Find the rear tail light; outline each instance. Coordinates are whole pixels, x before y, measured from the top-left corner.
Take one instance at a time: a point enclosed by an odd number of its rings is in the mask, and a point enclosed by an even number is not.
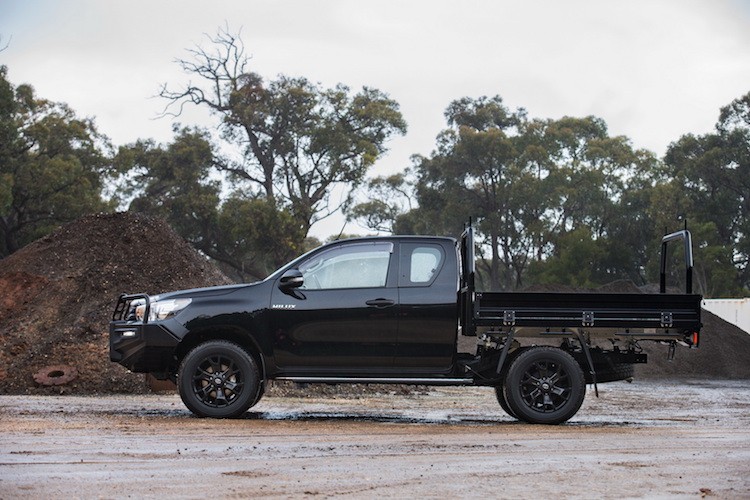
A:
[[[699,332],[696,331],[691,334],[690,339],[691,348],[698,348],[699,346]]]

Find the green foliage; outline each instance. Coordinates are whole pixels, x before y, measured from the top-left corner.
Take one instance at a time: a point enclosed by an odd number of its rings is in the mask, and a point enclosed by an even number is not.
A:
[[[91,119],[79,119],[67,105],[37,98],[29,85],[22,85],[14,88],[7,79],[7,68],[1,67],[0,75],[0,256],[7,256],[28,243],[48,233],[63,223],[74,220],[86,214],[111,209],[111,205],[101,199],[101,188],[109,168],[106,153],[109,147],[106,138],[98,133]]]
[[[244,280],[250,278],[263,279],[275,269],[308,249],[301,229],[289,212],[281,210],[270,201],[264,198],[245,198],[240,194],[235,194],[226,200],[219,211],[214,246],[207,249],[207,253],[222,264],[229,274]]]
[[[0,66],[0,73],[0,214],[7,214],[10,210],[13,199],[13,191],[14,177],[11,171],[10,163],[14,156],[15,152],[20,145],[18,143],[20,139],[15,116],[16,110],[18,106],[16,102],[13,87],[7,79],[7,70],[6,66]]]
[[[221,30],[211,41],[213,51],[198,48],[192,51],[193,59],[178,61],[186,72],[201,79],[205,86],[191,85],[179,91],[171,91],[164,87],[160,94],[171,102],[168,108],[181,107],[188,102],[209,108],[221,118],[221,130],[225,145],[234,152],[216,165],[236,180],[249,198],[264,196],[270,204],[288,212],[301,229],[302,239],[314,223],[348,204],[350,191],[362,183],[368,170],[384,151],[387,138],[406,131],[406,125],[398,109],[398,104],[376,89],[366,87],[355,94],[343,84],[327,90],[302,78],[279,77],[267,83],[257,74],[247,71],[247,59],[239,37]],[[343,196],[333,198],[333,191],[343,191]]]
[[[574,285],[588,284],[625,277],[642,281],[644,271],[632,263],[646,252],[642,244],[643,230],[626,238],[622,229],[636,225],[627,210],[637,206],[642,208],[648,197],[633,188],[651,189],[637,173],[652,168],[656,160],[650,153],[633,150],[625,137],[610,137],[603,121],[594,117],[553,120],[528,120],[524,109],[512,111],[505,107],[500,96],[490,98],[462,99],[452,102],[445,113],[450,127],[438,136],[436,151],[429,158],[415,157],[414,193],[419,207],[394,216],[392,207],[383,199],[360,205],[354,214],[363,219],[388,216],[394,220],[392,227],[400,232],[432,232],[456,235],[469,217],[475,217],[480,241],[480,280],[489,289],[517,289],[532,281],[547,282],[554,280]],[[620,246],[619,240],[633,246]],[[576,269],[585,264],[588,270]]]
[[[213,160],[213,152],[207,134],[198,130],[186,128],[181,130],[175,130],[176,136],[173,142],[165,147],[157,145],[151,140],[142,140],[130,145],[120,147],[115,158],[115,166],[120,174],[117,184],[121,203],[130,199],[128,209],[164,218],[169,221],[173,228],[200,250],[206,246],[217,216],[216,211],[220,201],[220,183],[209,178]]]
[[[119,196],[130,201],[128,209],[165,218],[175,230],[196,248],[216,261],[227,274],[240,281],[261,279],[302,250],[304,237],[291,215],[263,197],[246,197],[240,192],[231,193],[225,200],[221,199],[221,187],[214,170],[214,148],[207,133],[196,129],[176,129],[174,141],[164,147],[150,140],[140,141],[120,148],[115,159],[115,166],[121,174],[117,181]]]
[[[698,283],[707,296],[731,296],[739,293],[750,294],[750,188],[750,92],[722,109],[714,132],[703,136],[685,135],[671,145],[665,157],[665,184],[674,192],[680,192],[683,196],[678,203],[673,203],[667,215],[682,215],[687,217],[693,227],[699,229],[693,237],[699,250],[696,256]]]
[[[435,151],[428,157],[414,157],[413,173],[391,184],[380,178],[370,184],[371,199],[354,207],[349,214],[374,229],[398,232],[457,235],[468,218],[475,217],[480,243],[479,254],[480,285],[488,289],[516,289],[534,283],[592,287],[625,278],[639,285],[657,281],[661,234],[679,229],[687,218],[693,231],[695,251],[694,288],[710,298],[749,293],[750,221],[750,93],[722,109],[715,133],[697,137],[687,134],[673,144],[662,162],[649,151],[634,149],[627,138],[609,136],[605,122],[595,117],[529,120],[523,110],[507,110],[500,97],[456,100],[445,110],[449,127],[438,136]],[[679,249],[669,254],[670,283],[684,288],[684,265]],[[403,204],[403,200],[414,200],[414,206]]]
[[[249,71],[242,41],[228,31],[220,31],[210,41],[210,49],[198,47],[190,52],[192,58],[178,61],[187,74],[198,77],[198,82],[175,92],[163,86],[160,95],[169,101],[165,115],[189,103],[208,108],[221,119],[220,131],[223,144],[212,148],[223,152],[191,170],[197,177],[186,178],[172,166],[173,177],[165,177],[156,164],[147,167],[152,190],[134,201],[134,208],[157,212],[169,211],[173,225],[202,251],[219,262],[227,272],[240,279],[263,277],[276,267],[306,248],[310,226],[350,203],[351,191],[363,183],[367,171],[385,151],[385,143],[392,135],[405,132],[406,126],[396,103],[378,90],[366,87],[355,93],[345,86],[323,88],[304,79],[281,76],[266,83],[260,75]],[[205,169],[211,166],[233,184],[233,193],[220,203],[216,186],[207,180]],[[204,196],[191,195],[165,186],[172,178],[177,179],[175,186]],[[195,219],[180,228],[181,213],[192,213]],[[176,151],[164,151],[167,156],[175,156]],[[136,170],[131,175],[140,185]],[[176,164],[185,162],[175,157]]]
[[[541,284],[564,284],[576,287],[591,288],[610,281],[603,264],[607,254],[607,249],[601,240],[592,239],[590,232],[587,228],[581,227],[563,235],[559,238],[556,249],[557,253],[555,258],[532,262],[529,271],[529,280],[534,283]]]
[[[384,177],[378,177],[371,180],[367,185],[367,193],[370,200],[354,205],[347,213],[347,220],[361,220],[366,227],[378,232],[394,232],[396,221],[404,211],[413,209],[409,191],[413,188],[410,177],[411,173],[407,168],[406,172]]]
[[[38,98],[30,85],[13,86],[7,79],[7,68],[0,66],[0,256],[5,256],[62,223],[92,212],[112,209],[115,204],[166,218],[179,233],[239,281],[260,278],[318,242],[306,237],[313,223],[340,209],[373,230],[399,233],[457,235],[471,216],[478,230],[480,285],[487,289],[517,289],[534,283],[594,287],[618,279],[629,279],[639,285],[658,280],[659,237],[688,221],[694,237],[696,291],[710,297],[750,294],[750,94],[746,94],[721,109],[714,132],[701,136],[686,134],[673,143],[662,161],[646,150],[636,150],[625,136],[611,137],[603,120],[596,118],[529,119],[524,109],[510,110],[499,96],[457,99],[445,111],[447,128],[438,135],[432,155],[412,157],[412,167],[399,174],[365,181],[370,167],[383,155],[388,139],[407,130],[397,103],[378,90],[365,87],[356,93],[342,84],[328,89],[302,78],[279,77],[269,81],[248,70],[242,42],[235,36],[220,30],[208,51],[198,47],[179,65],[199,82],[175,91],[162,87],[161,95],[169,100],[166,113],[190,103],[208,108],[220,118],[220,145],[204,129],[176,127],[174,141],[164,146],[147,139],[119,148],[112,164],[107,139],[97,131],[92,120],[79,118],[65,105]],[[668,254],[670,285],[684,287],[683,251],[677,247]],[[362,185],[367,200],[353,205],[353,192]],[[103,187],[114,194],[109,203],[102,200]]]

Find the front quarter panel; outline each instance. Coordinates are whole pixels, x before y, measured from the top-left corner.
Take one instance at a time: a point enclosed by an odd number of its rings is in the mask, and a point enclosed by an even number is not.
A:
[[[185,333],[179,339],[183,342],[189,341],[191,337],[222,334],[231,334],[247,341],[263,356],[271,356],[268,327],[268,310],[270,299],[270,288],[273,284],[267,282],[263,282],[241,288],[229,294],[217,296],[208,296],[195,299],[187,309],[175,318],[184,325]]]

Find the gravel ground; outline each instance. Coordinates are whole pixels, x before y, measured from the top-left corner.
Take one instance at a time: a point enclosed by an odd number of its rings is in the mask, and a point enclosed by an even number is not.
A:
[[[267,397],[240,420],[209,420],[192,417],[176,395],[100,396],[0,396],[0,498],[190,498],[305,497],[482,497],[505,498],[560,497],[603,498],[681,497],[750,498],[750,381],[686,381],[615,383],[600,386],[600,399],[590,391],[582,409],[567,425],[537,426],[522,424],[502,413],[491,390],[479,388],[438,388],[426,394],[317,398]]]

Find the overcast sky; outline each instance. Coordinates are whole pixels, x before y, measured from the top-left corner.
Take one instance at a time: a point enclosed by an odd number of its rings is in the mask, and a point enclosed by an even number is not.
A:
[[[162,82],[175,86],[188,80],[173,60],[187,57],[184,49],[207,43],[204,34],[212,34],[227,23],[231,31],[239,30],[252,59],[250,69],[270,80],[279,74],[304,77],[329,87],[341,82],[355,89],[365,85],[383,90],[399,103],[410,130],[405,137],[391,140],[389,153],[372,171],[376,174],[398,171],[409,165],[411,154],[431,154],[437,133],[445,127],[443,111],[452,100],[465,96],[501,95],[510,108],[525,107],[531,119],[595,115],[607,121],[611,135],[627,135],[635,146],[663,155],[669,143],[686,133],[711,132],[721,107],[750,91],[750,0],[660,1],[656,0],[586,1],[375,0],[205,1],[0,0],[0,45],[10,44],[0,55],[0,64],[8,65],[10,82],[32,84],[40,97],[68,103],[80,116],[95,117],[98,128],[118,146],[146,137],[165,143],[172,140],[171,120],[154,118],[166,103],[155,96]],[[184,124],[212,127],[216,123],[204,113],[190,112],[179,120]],[[326,236],[341,229],[336,220],[313,229],[318,236]]]

